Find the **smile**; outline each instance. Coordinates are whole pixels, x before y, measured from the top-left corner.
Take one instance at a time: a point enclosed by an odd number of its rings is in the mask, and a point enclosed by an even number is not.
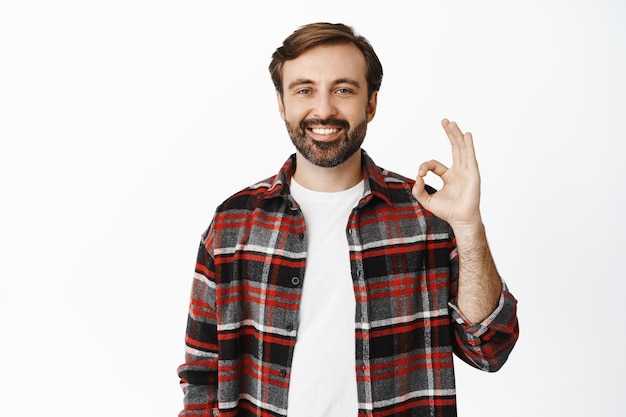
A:
[[[312,133],[322,135],[329,135],[337,133],[340,129],[336,128],[311,128]]]

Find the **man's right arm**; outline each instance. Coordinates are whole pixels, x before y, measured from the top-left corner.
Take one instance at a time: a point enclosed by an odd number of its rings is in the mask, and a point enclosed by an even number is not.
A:
[[[204,236],[199,248],[192,288],[185,339],[185,363],[179,366],[178,373],[184,396],[184,408],[178,416],[190,416],[201,417],[217,415],[217,369],[218,357],[216,307],[216,292],[214,266],[212,251],[213,240],[211,227]]]

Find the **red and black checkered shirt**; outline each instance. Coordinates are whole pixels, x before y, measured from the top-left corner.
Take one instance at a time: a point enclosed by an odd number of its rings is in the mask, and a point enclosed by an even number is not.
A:
[[[412,195],[413,181],[378,167],[363,150],[364,195],[350,216],[346,228],[356,306],[355,316],[356,366],[359,416],[456,416],[456,401],[453,368],[453,353],[466,362],[484,371],[496,371],[505,363],[518,337],[516,301],[504,285],[498,308],[480,324],[471,325],[455,305],[458,273],[458,262],[455,240],[449,225],[423,208]],[[284,416],[288,414],[287,403],[292,359],[298,333],[298,313],[307,258],[305,218],[288,191],[295,165],[293,154],[277,175],[238,192],[220,205],[200,244],[192,289],[186,337],[186,360],[178,369],[184,394],[184,408],[180,416]]]

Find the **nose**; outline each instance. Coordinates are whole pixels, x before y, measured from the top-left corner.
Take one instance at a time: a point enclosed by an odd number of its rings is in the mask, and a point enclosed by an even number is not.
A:
[[[336,104],[332,95],[328,93],[318,93],[315,98],[314,105],[312,113],[314,118],[322,119],[326,119],[332,117],[337,116],[337,109]]]

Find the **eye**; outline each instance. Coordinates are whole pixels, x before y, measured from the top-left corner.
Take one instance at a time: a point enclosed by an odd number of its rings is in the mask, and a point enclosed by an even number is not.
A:
[[[347,95],[353,93],[351,92],[353,91],[348,88],[340,88],[336,90],[339,95]]]
[[[306,88],[303,88],[296,91],[297,96],[298,95],[309,95],[311,94],[311,90]]]

